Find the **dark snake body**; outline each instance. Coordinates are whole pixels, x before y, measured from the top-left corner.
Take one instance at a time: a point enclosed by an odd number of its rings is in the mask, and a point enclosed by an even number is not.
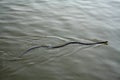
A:
[[[91,45],[102,44],[106,44],[107,46],[108,42],[109,41],[100,41],[102,42],[89,43],[76,42],[69,42],[62,45],[54,46],[36,46],[29,49],[22,53],[19,57],[21,57],[25,54],[34,49],[40,48],[44,48],[51,49],[61,48],[70,44],[76,44],[87,45]]]

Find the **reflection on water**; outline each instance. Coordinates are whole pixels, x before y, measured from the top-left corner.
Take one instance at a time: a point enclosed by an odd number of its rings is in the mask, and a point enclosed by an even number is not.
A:
[[[93,1],[87,0],[1,0],[0,3],[0,79],[3,80],[34,80],[32,79],[39,80],[81,80],[79,79],[86,80],[120,80],[120,48],[119,50],[120,44],[120,31],[119,33],[120,27],[120,22],[119,24],[120,18],[120,12],[119,8],[120,0],[92,0]],[[68,42],[72,41],[91,42],[102,41],[100,40],[105,40],[109,41],[109,45],[84,46],[82,45],[70,45],[63,48],[50,50],[41,48],[31,51],[26,55],[21,58],[17,57],[27,49],[33,46],[42,45],[59,45]]]

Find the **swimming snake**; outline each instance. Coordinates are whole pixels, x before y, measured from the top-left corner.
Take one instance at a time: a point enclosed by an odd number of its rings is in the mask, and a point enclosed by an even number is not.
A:
[[[29,49],[22,53],[19,57],[21,57],[25,54],[34,49],[40,48],[44,48],[51,49],[61,48],[70,44],[76,44],[87,45],[91,45],[102,44],[106,44],[107,46],[108,42],[109,41],[102,41],[100,42],[89,43],[77,42],[69,42],[61,45],[55,46],[44,46],[46,45],[39,46],[35,46]]]

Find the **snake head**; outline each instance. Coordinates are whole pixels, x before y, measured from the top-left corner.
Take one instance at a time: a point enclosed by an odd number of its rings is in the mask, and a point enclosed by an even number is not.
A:
[[[108,41],[104,41],[103,44],[108,45]]]

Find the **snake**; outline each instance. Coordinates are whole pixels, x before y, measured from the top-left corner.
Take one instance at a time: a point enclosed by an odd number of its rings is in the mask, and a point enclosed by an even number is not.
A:
[[[108,43],[108,41],[101,41],[97,42],[90,43],[78,42],[68,42],[64,44],[56,46],[49,46],[45,45],[37,46],[32,47],[23,52],[19,57],[21,57],[31,51],[38,48],[43,48],[52,49],[61,48],[71,44],[77,44],[86,45],[90,45],[103,44],[107,45]]]

